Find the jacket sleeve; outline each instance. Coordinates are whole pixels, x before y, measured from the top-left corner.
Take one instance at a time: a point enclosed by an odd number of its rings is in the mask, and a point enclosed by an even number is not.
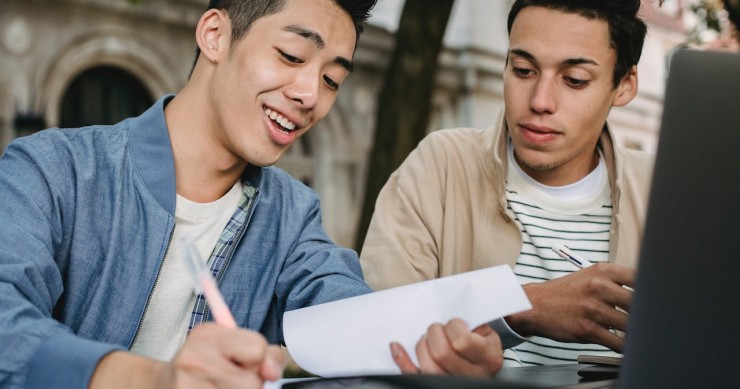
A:
[[[303,216],[292,215],[303,225],[296,226],[297,238],[293,247],[278,278],[276,293],[278,305],[279,317],[282,317],[282,312],[360,295],[373,291],[364,281],[357,254],[354,250],[337,246],[328,236],[322,227],[321,214],[318,198],[313,193]]]
[[[74,335],[71,329],[53,318],[52,314],[64,291],[64,276],[69,270],[64,266],[65,244],[64,236],[72,232],[65,230],[64,220],[73,216],[60,193],[73,187],[73,171],[59,159],[63,153],[52,135],[38,134],[32,137],[17,140],[7,147],[0,161],[0,342],[0,387],[17,388],[86,387],[99,359],[119,347],[83,339]]]
[[[391,176],[378,195],[374,211],[361,253],[361,264],[366,280],[371,287],[378,290],[431,279],[439,278],[439,238],[441,240],[444,215],[444,183],[446,152],[440,147],[435,147],[434,134],[426,137]]]
[[[450,159],[456,158],[455,153],[449,153],[450,142],[443,130],[427,136],[392,175],[381,191],[377,199],[375,209],[361,253],[361,264],[366,281],[372,288],[379,290],[440,277],[441,246],[445,221],[444,212],[455,212],[445,208],[450,206],[445,203],[446,193],[451,187],[446,184],[448,174],[454,174],[445,167]],[[511,329],[503,318],[488,323],[500,336],[504,348],[514,347],[526,340]]]

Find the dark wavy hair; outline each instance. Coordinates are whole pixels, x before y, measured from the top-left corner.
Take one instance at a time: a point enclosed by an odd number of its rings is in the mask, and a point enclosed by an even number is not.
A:
[[[521,10],[528,7],[541,7],[572,14],[576,14],[591,19],[598,19],[607,22],[610,36],[610,47],[616,50],[617,59],[613,75],[614,88],[618,86],[620,81],[628,72],[631,67],[639,62],[647,29],[646,24],[637,15],[640,8],[640,0],[516,0],[512,6],[508,16],[507,27],[510,34],[515,19]]]
[[[243,38],[248,31],[253,22],[263,17],[271,15],[279,12],[285,7],[286,0],[209,0],[208,9],[218,9],[223,11],[229,16],[232,25],[231,42],[232,49],[237,42]],[[358,40],[364,28],[364,24],[370,16],[370,12],[378,0],[332,0],[351,17],[355,27],[356,33],[356,40]],[[200,54],[200,49],[196,47],[196,51],[193,69]]]

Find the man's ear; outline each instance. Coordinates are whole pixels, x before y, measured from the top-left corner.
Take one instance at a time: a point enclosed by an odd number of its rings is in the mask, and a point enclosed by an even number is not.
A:
[[[622,79],[617,87],[617,92],[612,105],[618,107],[624,106],[628,103],[637,95],[638,85],[637,66],[633,65]]]
[[[196,42],[203,56],[210,62],[217,62],[221,60],[227,50],[231,32],[229,18],[223,11],[216,9],[210,9],[201,16],[196,28]]]

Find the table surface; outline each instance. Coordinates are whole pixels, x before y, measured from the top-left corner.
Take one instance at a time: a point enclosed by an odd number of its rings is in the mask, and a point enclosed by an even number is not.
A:
[[[591,379],[582,377],[577,374],[580,369],[595,366],[590,364],[561,364],[559,365],[552,365],[528,367],[517,367],[503,368],[496,376],[495,381],[508,382],[527,385],[536,388],[577,388],[581,389],[594,388],[607,388],[616,387],[617,382],[616,377],[596,378]]]
[[[578,376],[579,369],[595,365],[583,364],[563,364],[543,366],[503,368],[493,379],[477,379],[466,377],[460,377],[425,375],[399,375],[377,376],[351,377],[326,379],[286,380],[270,388],[300,389],[352,388],[370,389],[441,388],[477,389],[494,388],[560,388],[583,389],[610,388],[616,387],[617,379],[603,379],[591,380]]]

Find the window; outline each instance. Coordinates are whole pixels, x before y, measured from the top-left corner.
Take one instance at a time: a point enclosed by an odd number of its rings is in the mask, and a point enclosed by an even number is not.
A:
[[[86,70],[72,81],[62,100],[60,119],[60,127],[77,127],[95,124],[114,124],[123,119],[141,114],[153,104],[154,100],[147,89],[140,80],[128,72],[119,68],[108,66],[100,66]]]

